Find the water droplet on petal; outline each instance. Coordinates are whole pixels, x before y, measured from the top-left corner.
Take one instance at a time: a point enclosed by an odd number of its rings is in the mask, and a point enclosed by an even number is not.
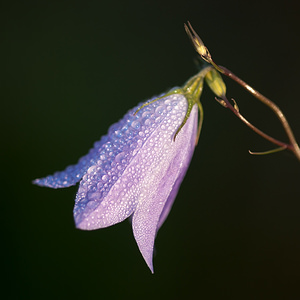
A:
[[[164,112],[164,106],[162,105],[160,106],[158,106],[155,110],[156,113],[161,114]]]
[[[103,175],[102,177],[102,181],[105,182],[109,179],[108,175]]]
[[[125,153],[124,152],[120,152],[120,153],[116,155],[115,160],[117,162],[121,162],[125,155]]]
[[[134,129],[139,129],[140,127],[140,122],[137,120],[136,120],[132,122],[131,125]]]

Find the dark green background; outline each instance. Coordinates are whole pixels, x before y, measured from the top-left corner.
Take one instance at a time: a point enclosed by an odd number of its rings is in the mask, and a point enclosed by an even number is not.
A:
[[[55,190],[33,186],[31,180],[51,173],[77,161],[107,129],[129,109],[139,102],[183,83],[197,71],[196,54],[183,29],[183,23],[189,20],[205,42],[217,62],[229,68],[277,103],[286,114],[300,142],[300,102],[299,93],[300,47],[299,10],[298,1],[240,1],[181,1],[3,1],[0,8],[1,118],[1,230],[1,273],[4,277],[0,293],[8,299],[254,299],[299,299],[300,241],[300,199],[299,194],[300,164],[291,154],[285,152],[263,157],[253,157],[246,150],[267,150],[274,147],[254,134],[228,111],[217,104],[212,93],[206,89],[202,98],[205,114],[203,131],[191,165],[167,221],[160,231],[156,241],[155,274],[151,275],[138,250],[128,221],[106,229],[88,232],[75,229],[72,214],[73,204],[77,187]],[[239,87],[228,81],[228,96],[236,99],[243,114],[264,130],[281,139],[286,139],[275,116]]]

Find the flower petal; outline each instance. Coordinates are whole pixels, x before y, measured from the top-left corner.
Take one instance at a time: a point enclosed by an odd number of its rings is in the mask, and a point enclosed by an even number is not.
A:
[[[173,136],[183,117],[173,123],[168,128],[155,133],[157,138],[155,143],[147,142],[141,151],[153,154],[149,158],[152,162],[147,171],[148,175],[144,177],[142,184],[144,193],[143,198],[139,200],[137,207],[133,215],[132,222],[133,232],[139,248],[149,268],[153,273],[153,265],[152,261],[154,241],[157,232],[167,216],[169,212],[188,167],[194,151],[197,129],[197,120],[198,114],[197,107],[194,106],[189,119],[176,138],[175,142],[172,141]],[[183,105],[185,103],[179,103],[178,106]]]
[[[65,188],[74,185],[81,180],[83,176],[91,166],[95,165],[100,160],[105,161],[107,165],[111,164],[117,154],[118,150],[121,152],[126,150],[126,145],[132,148],[131,141],[137,139],[139,133],[139,129],[142,114],[133,115],[141,104],[140,105],[130,110],[119,122],[112,125],[109,129],[108,134],[104,136],[98,141],[94,143],[94,147],[90,149],[88,154],[80,158],[77,164],[68,166],[65,170],[57,172],[44,178],[35,179],[33,183],[40,186],[44,186],[52,188]],[[116,140],[124,141],[118,145],[119,149],[110,144]],[[151,111],[150,107],[147,107],[142,111],[150,115]],[[147,101],[153,101],[156,97],[155,97]],[[115,155],[111,155],[111,151],[113,151]]]
[[[139,248],[145,260],[153,273],[152,259],[154,242],[156,234],[168,215],[192,157],[195,145],[198,114],[196,104],[193,108],[189,118],[177,136],[175,142],[173,139],[187,112],[188,102],[184,95],[175,93],[164,97],[160,96],[158,100],[144,107],[135,114],[137,110],[142,104],[129,111],[121,120],[110,127],[108,134],[95,143],[93,148],[75,165],[70,166],[63,171],[54,174],[41,179],[36,179],[34,183],[43,186],[58,188],[73,185],[81,179],[79,189],[75,199],[74,214],[76,227],[85,230],[90,230],[107,227],[120,222],[132,215],[132,225],[135,238]],[[154,98],[147,101],[152,102]]]
[[[106,136],[103,136],[100,141],[95,143],[94,148],[90,149],[89,153],[81,158],[76,165],[72,165],[68,166],[65,170],[56,172],[52,175],[42,178],[34,180],[33,183],[40,186],[44,186],[52,188],[63,188],[68,187],[74,185],[81,180],[82,176],[86,173],[87,169],[95,163],[99,155],[97,149],[101,147],[106,141]]]
[[[81,229],[90,230],[107,227],[122,221],[128,217],[133,213],[137,206],[152,191],[145,189],[144,181],[149,179],[156,182],[160,179],[154,178],[152,172],[153,166],[162,163],[166,157],[169,145],[176,144],[172,139],[184,116],[187,108],[187,102],[185,97],[180,94],[174,94],[158,100],[144,107],[135,117],[133,113],[136,109],[130,111],[120,122],[113,125],[113,131],[110,130],[107,141],[99,150],[102,154],[103,149],[109,148],[108,152],[92,166],[88,169],[81,182],[76,198],[74,210],[74,215],[76,226]],[[146,144],[154,146],[149,153],[144,151]],[[113,133],[120,132],[118,139]],[[159,144],[156,139],[160,139]],[[163,148],[158,147],[163,144]]]

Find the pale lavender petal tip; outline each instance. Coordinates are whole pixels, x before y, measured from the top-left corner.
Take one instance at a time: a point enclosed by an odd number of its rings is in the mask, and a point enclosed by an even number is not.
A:
[[[195,105],[188,120],[177,136],[174,143],[173,139],[176,131],[182,122],[187,110],[187,100],[182,94],[174,94],[160,99],[142,109],[135,115],[134,114],[138,107],[131,110],[117,123],[111,126],[107,135],[97,142],[87,155],[81,158],[77,164],[69,167],[65,170],[44,178],[35,180],[35,184],[56,188],[65,187],[75,184],[81,179],[74,206],[74,215],[76,226],[81,229],[90,230],[107,227],[120,222],[132,215],[132,224],[134,236],[141,252],[149,268],[153,272],[152,257],[155,237],[158,230],[165,220],[171,208],[192,157],[195,145],[198,113]]]
[[[133,215],[132,223],[134,235],[140,250],[149,268],[153,273],[153,265],[152,261],[154,242],[158,230],[165,220],[172,206],[177,193],[188,167],[194,151],[197,128],[197,107],[195,106],[192,111],[190,117],[185,125],[176,138],[175,142],[169,142],[180,123],[181,118],[178,117],[178,123],[173,124],[166,129],[157,131],[156,133],[158,138],[155,144],[147,143],[143,150],[149,153],[155,153],[150,157],[153,162],[148,171],[149,176],[145,176],[142,184],[143,188],[146,192],[142,201],[139,201],[136,209]],[[152,151],[155,149],[161,149],[158,151]],[[179,106],[185,103],[178,103]]]

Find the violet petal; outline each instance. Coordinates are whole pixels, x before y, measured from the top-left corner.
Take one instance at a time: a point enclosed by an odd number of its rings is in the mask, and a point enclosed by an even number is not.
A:
[[[148,176],[143,179],[143,197],[139,201],[136,209],[133,215],[132,222],[133,232],[139,248],[149,268],[153,273],[153,266],[152,261],[154,242],[155,237],[158,230],[166,218],[171,208],[178,191],[180,185],[186,172],[194,151],[197,128],[197,108],[195,105],[189,119],[177,136],[175,142],[169,142],[176,127],[169,130],[162,131],[156,135],[163,137],[162,141],[158,138],[157,143],[152,146],[148,143],[143,150],[149,152],[153,149],[162,149],[155,153],[152,164],[148,170]]]
[[[175,142],[173,139],[186,114],[188,103],[186,97],[181,94],[171,94],[156,101],[144,107],[135,115],[138,106],[129,111],[121,120],[110,127],[108,134],[95,144],[88,154],[80,159],[78,163],[52,175],[33,181],[37,185],[59,188],[73,185],[81,179],[75,202],[74,213],[76,227],[85,230],[90,230],[107,227],[120,222],[132,215],[132,224],[134,236],[141,252],[149,268],[153,272],[152,257],[155,237],[158,230],[165,220],[172,206],[193,154],[196,139],[198,112],[195,104],[189,118],[177,136]]]

